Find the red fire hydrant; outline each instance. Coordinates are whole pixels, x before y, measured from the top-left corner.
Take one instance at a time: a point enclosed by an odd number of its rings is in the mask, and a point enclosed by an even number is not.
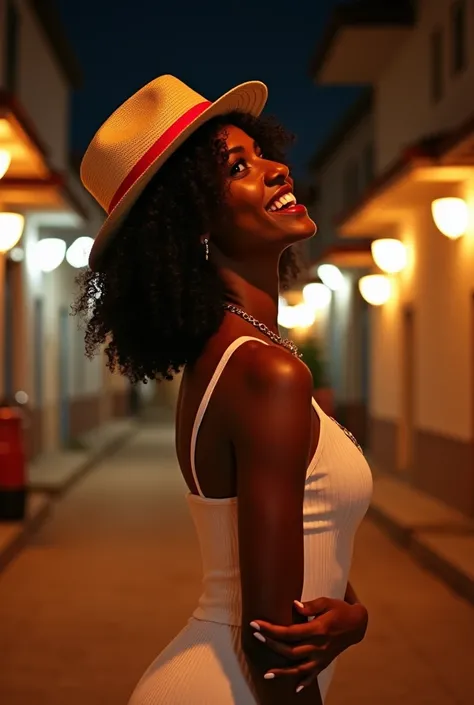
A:
[[[23,418],[20,410],[9,406],[0,406],[0,521],[18,521],[23,519],[25,515],[26,499],[26,479],[25,456],[23,444]]]

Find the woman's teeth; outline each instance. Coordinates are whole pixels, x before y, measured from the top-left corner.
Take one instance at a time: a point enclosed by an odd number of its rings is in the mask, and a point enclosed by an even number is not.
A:
[[[288,193],[281,197],[277,200],[272,202],[270,206],[266,209],[270,212],[279,210],[289,205],[296,205],[297,202],[295,197],[292,193]]]

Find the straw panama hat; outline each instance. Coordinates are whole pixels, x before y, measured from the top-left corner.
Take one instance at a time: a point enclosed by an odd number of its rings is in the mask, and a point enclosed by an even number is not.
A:
[[[241,84],[226,93],[214,102],[208,101],[177,78],[170,75],[163,75],[150,82],[129,98],[107,119],[94,136],[83,157],[80,174],[83,185],[107,213],[107,217],[97,235],[89,257],[89,266],[94,270],[99,270],[101,257],[113,234],[147,184],[163,164],[190,135],[211,118],[238,110],[258,117],[264,108],[268,94],[267,87],[262,82],[254,81]]]

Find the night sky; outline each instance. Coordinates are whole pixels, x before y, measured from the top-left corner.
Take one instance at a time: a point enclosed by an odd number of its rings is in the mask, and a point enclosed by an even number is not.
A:
[[[269,101],[265,112],[276,115],[299,138],[291,156],[295,176],[303,176],[306,163],[356,97],[357,88],[316,87],[308,75],[309,60],[323,31],[331,9],[341,3],[336,0],[274,0],[270,3],[262,0],[192,1],[127,0],[122,4],[114,0],[57,0],[67,35],[82,66],[85,86],[74,96],[71,142],[72,150],[82,153],[98,127],[117,106],[148,81],[164,73],[174,74],[208,99],[215,99],[240,82],[257,79],[265,82],[269,88]]]

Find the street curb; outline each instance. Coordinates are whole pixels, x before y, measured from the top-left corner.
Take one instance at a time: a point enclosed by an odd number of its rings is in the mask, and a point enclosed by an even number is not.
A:
[[[445,558],[423,543],[423,535],[427,529],[418,531],[412,528],[400,525],[378,507],[371,505],[367,513],[368,518],[381,528],[395,543],[407,551],[419,565],[430,572],[441,580],[457,594],[464,599],[474,605],[474,581],[467,575]],[[455,528],[447,529],[448,533],[456,533]],[[463,533],[462,529],[457,531]]]
[[[53,486],[49,484],[43,485],[39,482],[34,483],[34,491],[43,492],[57,498],[64,496],[71,488],[110,453],[114,455],[138,430],[138,425],[136,425],[97,451],[93,452],[83,463],[76,468],[66,480],[59,485]]]
[[[40,527],[50,515],[53,507],[53,499],[49,498],[45,502],[41,510],[21,523],[22,525],[20,530],[10,543],[0,550],[0,574],[7,566],[21,551],[27,543],[29,539]]]
[[[43,488],[36,484],[33,492],[42,493],[48,497],[40,511],[20,523],[21,527],[12,541],[0,550],[0,574],[11,561],[18,555],[28,542],[29,538],[39,529],[51,514],[55,502],[64,496],[78,481],[84,477],[109,454],[115,454],[138,430],[138,423],[120,436],[96,452],[92,452],[90,456],[61,486],[55,487],[47,486]]]
[[[413,537],[414,531],[407,527],[399,524],[394,519],[374,505],[370,505],[367,515],[370,518],[392,538],[394,542],[406,549],[410,550],[410,545]]]
[[[461,597],[474,605],[474,581],[462,571],[422,542],[422,536],[418,537],[414,535],[411,546],[411,553],[422,566],[439,577],[453,590]]]

